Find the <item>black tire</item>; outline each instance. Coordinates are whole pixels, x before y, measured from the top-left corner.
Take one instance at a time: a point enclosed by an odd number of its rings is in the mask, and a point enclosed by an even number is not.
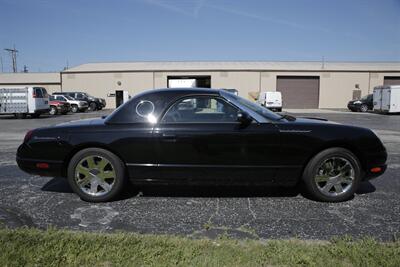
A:
[[[79,112],[79,109],[77,105],[72,105],[71,110],[74,114],[75,113]]]
[[[95,102],[91,102],[89,105],[89,110],[92,111],[96,111],[97,109],[97,104]]]
[[[126,183],[125,174],[125,167],[122,161],[116,155],[109,151],[104,149],[98,148],[88,148],[80,151],[75,154],[70,161],[68,168],[68,181],[71,187],[76,194],[79,195],[82,200],[90,202],[105,202],[110,201],[114,199],[120,194],[124,187]],[[98,156],[102,157],[106,159],[111,163],[113,168],[115,172],[115,180],[114,184],[109,192],[105,195],[97,196],[90,195],[84,192],[78,185],[75,179],[75,170],[79,162],[83,159],[90,156]]]
[[[282,112],[282,108],[277,108],[277,112]]]
[[[363,104],[361,105],[359,110],[362,112],[367,112],[368,110],[368,106],[365,104]]]
[[[27,116],[27,114],[25,113],[15,113],[14,115],[16,119],[25,119]]]
[[[49,114],[52,115],[57,115],[58,112],[56,107],[55,106],[51,106],[50,109]]]
[[[339,202],[348,200],[352,198],[360,183],[362,178],[362,172],[359,161],[355,155],[350,151],[346,149],[342,148],[330,148],[320,152],[311,159],[304,170],[302,179],[309,194],[310,193],[312,198],[319,201],[328,202]],[[322,193],[318,187],[317,183],[315,179],[318,169],[324,161],[332,157],[338,157],[343,158],[349,162],[352,166],[354,171],[354,178],[351,186],[348,191],[341,194],[337,196],[328,196]]]
[[[30,115],[32,116],[30,117],[35,118],[39,118],[41,114],[39,113],[35,113]]]

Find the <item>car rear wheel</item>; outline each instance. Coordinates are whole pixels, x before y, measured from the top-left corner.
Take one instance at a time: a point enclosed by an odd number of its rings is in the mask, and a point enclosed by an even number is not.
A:
[[[364,104],[360,106],[360,111],[363,112],[367,112],[368,110],[368,106]]]
[[[123,189],[125,181],[125,170],[124,165],[120,159],[114,154],[106,150],[98,148],[88,148],[78,152],[71,160],[68,167],[68,181],[75,193],[79,195],[81,199],[90,202],[105,202],[114,199]]]
[[[328,202],[338,202],[347,200],[351,198],[358,187],[361,180],[361,169],[360,164],[356,156],[349,150],[342,148],[330,148],[319,153],[310,160],[305,169],[303,175],[303,180],[309,193],[317,200]]]
[[[73,113],[77,113],[79,110],[78,106],[76,105],[72,105],[71,110]]]
[[[57,108],[53,106],[51,106],[50,109],[49,114],[52,115],[56,115],[57,113]]]

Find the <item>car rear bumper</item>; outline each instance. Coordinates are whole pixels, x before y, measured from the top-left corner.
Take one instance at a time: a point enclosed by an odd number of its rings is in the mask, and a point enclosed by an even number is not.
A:
[[[49,176],[56,177],[65,176],[63,172],[64,162],[62,161],[55,160],[41,159],[31,158],[31,151],[27,145],[24,143],[20,145],[17,151],[16,160],[18,167],[25,172],[32,174],[43,176]],[[43,168],[43,164],[47,164],[48,168]]]
[[[63,176],[62,172],[63,162],[61,161],[44,160],[36,159],[32,159],[22,158],[17,156],[16,160],[19,168],[25,172],[31,174],[43,176],[47,176],[56,177]],[[44,165],[42,164],[47,164],[49,168],[38,167]]]

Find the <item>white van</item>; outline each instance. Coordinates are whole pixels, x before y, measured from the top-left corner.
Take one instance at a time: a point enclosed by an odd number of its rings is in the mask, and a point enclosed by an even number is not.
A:
[[[0,88],[0,115],[13,114],[17,118],[24,118],[28,115],[34,118],[38,118],[41,114],[49,112],[50,108],[49,103],[49,97],[47,92],[45,88],[41,87],[27,86],[29,87],[8,87]]]
[[[374,111],[386,113],[400,113],[400,85],[393,85],[391,86],[379,86],[374,88],[373,95],[373,99]]]
[[[282,96],[281,92],[273,91],[268,91],[264,92],[261,92],[257,101],[260,105],[267,107],[269,109],[280,112],[281,110],[282,112]]]

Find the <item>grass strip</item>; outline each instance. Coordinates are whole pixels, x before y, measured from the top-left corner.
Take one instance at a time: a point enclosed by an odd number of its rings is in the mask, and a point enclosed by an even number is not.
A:
[[[204,239],[190,239],[182,237],[159,235],[144,235],[121,232],[112,234],[79,232],[52,229],[42,230],[25,228],[17,229],[4,229],[0,230],[0,266],[272,266],[400,266],[400,242],[382,243],[370,238],[355,240],[348,238],[335,239],[328,242],[323,242],[292,240],[269,240],[264,242],[253,240],[236,240],[224,238],[214,240]]]

